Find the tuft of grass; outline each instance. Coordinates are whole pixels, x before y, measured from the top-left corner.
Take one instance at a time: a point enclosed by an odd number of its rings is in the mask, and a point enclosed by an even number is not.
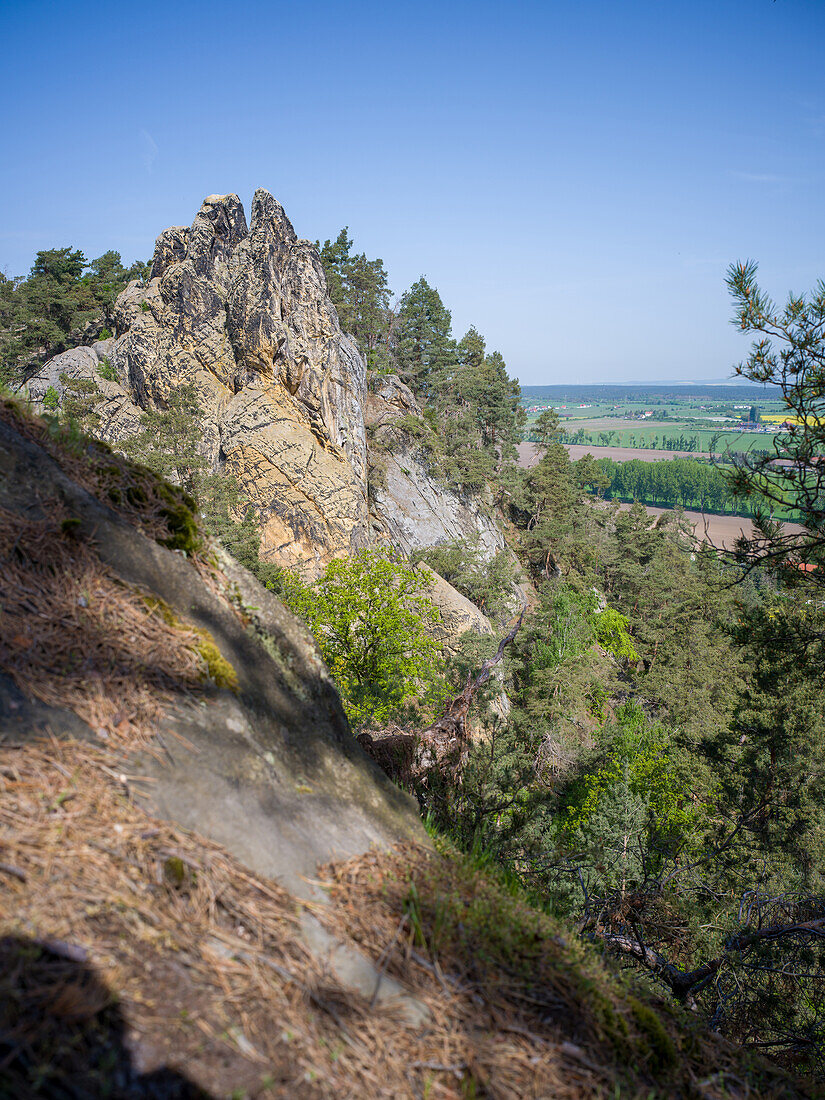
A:
[[[118,380],[116,372],[108,356],[103,356],[98,366],[97,371],[98,375],[104,380],[112,382],[117,382]]]

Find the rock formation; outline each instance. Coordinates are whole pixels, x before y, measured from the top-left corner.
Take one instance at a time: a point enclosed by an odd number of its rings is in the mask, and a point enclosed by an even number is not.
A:
[[[376,445],[382,445],[380,454],[373,455],[374,468],[380,475],[371,479],[370,490],[373,512],[392,544],[407,554],[445,542],[462,539],[472,542],[478,539],[478,547],[483,559],[488,560],[506,545],[495,522],[477,500],[464,498],[441,483],[430,471],[414,438],[405,431],[394,429],[395,423],[405,417],[422,418],[422,410],[410,389],[395,376],[381,378],[376,390],[368,395],[365,407],[365,423]]]
[[[96,380],[104,400],[98,405],[102,437],[113,444],[138,429],[142,409],[163,408],[174,388],[185,382],[195,386],[203,412],[203,449],[213,468],[230,470],[259,511],[262,522],[262,558],[313,574],[332,558],[386,540],[405,553],[454,538],[480,536],[480,547],[491,556],[504,542],[493,520],[434,480],[410,447],[386,460],[386,486],[374,492],[372,516],[368,506],[365,416],[391,419],[419,409],[411,392],[396,379],[386,379],[377,395],[367,395],[366,365],[353,339],[342,332],[315,247],[298,237],[280,205],[267,191],[258,190],[253,200],[249,227],[237,195],[207,197],[190,228],[171,227],[157,239],[149,283],[131,282],[116,301],[116,338],[66,352],[52,359],[28,384],[31,397],[40,404],[51,385],[62,398],[61,375]],[[117,383],[100,377],[103,362],[116,374]]]
[[[481,610],[424,562],[419,562],[416,568],[425,577],[428,587],[428,594],[440,612],[441,619],[434,633],[445,654],[453,656],[459,652],[462,637],[468,634],[491,637],[495,632],[492,622]],[[497,665],[493,673],[493,693],[489,703],[492,714],[504,720],[510,713],[511,703],[504,689],[504,678],[502,665]],[[477,722],[472,728],[476,730]]]
[[[0,525],[46,522],[52,516],[67,515],[54,536],[54,570],[59,569],[59,539],[69,537],[66,554],[75,546],[89,546],[95,572],[112,577],[118,590],[137,592],[149,607],[162,605],[167,616],[208,635],[218,660],[235,670],[231,685],[207,684],[200,693],[181,690],[154,731],[163,753],[125,746],[118,768],[136,779],[136,797],[158,815],[198,831],[230,849],[255,871],[277,878],[299,894],[305,893],[318,863],[423,836],[413,800],[393,786],[356,745],[333,684],[309,634],[276,598],[226,555],[219,576],[209,581],[183,556],[153,540],[105,502],[77,481],[78,459],[49,454],[0,410]],[[9,624],[0,631],[0,740],[25,741],[51,734],[113,745],[111,734],[83,723],[69,706],[46,705],[23,693],[3,671],[18,668],[33,643],[26,637],[8,637]],[[89,665],[82,690],[92,692],[103,673]],[[8,614],[14,594],[6,584],[4,611]],[[91,592],[79,602],[84,611],[95,597]],[[132,677],[143,675],[138,663]]]

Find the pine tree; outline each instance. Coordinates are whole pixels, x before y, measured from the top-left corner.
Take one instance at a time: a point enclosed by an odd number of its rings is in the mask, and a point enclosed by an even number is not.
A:
[[[423,276],[401,297],[393,343],[394,361],[399,372],[416,394],[426,399],[437,395],[440,389],[452,381],[457,363],[455,344],[451,336],[451,314],[445,307],[437,290],[431,287]]]
[[[726,282],[734,301],[733,322],[740,331],[758,334],[745,361],[738,365],[735,373],[753,382],[767,384],[776,388],[788,412],[789,423],[774,439],[773,452],[737,464],[729,476],[733,493],[752,504],[756,536],[739,538],[735,558],[749,569],[759,566],[788,567],[786,574],[810,587],[825,588],[825,375],[825,282],[820,281],[810,296],[791,294],[782,310],[756,284],[757,264],[750,261],[730,266]],[[800,534],[789,532],[773,519],[772,511],[790,509],[797,512],[804,531]]]
[[[343,227],[335,241],[326,240],[322,247],[316,243],[326,279],[329,297],[336,307],[342,327],[348,332],[347,300],[344,288],[345,274],[353,242],[348,233],[348,227]]]
[[[10,280],[0,276],[0,382],[18,385],[38,369],[48,358],[76,344],[97,336],[105,324],[110,324],[115,299],[130,278],[145,277],[148,273],[148,265],[137,262],[128,270],[123,267],[119,253],[110,251],[88,264],[83,252],[69,247],[38,252],[29,277]]]
[[[66,420],[87,434],[95,434],[99,429],[101,418],[96,409],[102,398],[98,385],[94,380],[85,378],[73,378],[63,372],[60,377],[60,382],[63,389],[63,397],[59,404],[60,411]],[[56,399],[57,394],[52,387]]]
[[[352,254],[352,241],[345,226],[334,242],[327,240],[318,251],[324,268],[329,296],[336,308],[342,328],[356,339],[370,369],[384,371],[388,369],[389,357],[389,334],[391,319],[388,277],[381,259],[369,260],[365,253]]]
[[[123,449],[128,454],[144,463],[160,475],[173,481],[197,499],[208,464],[202,452],[203,434],[201,426],[202,411],[196,388],[192,383],[186,383],[179,386],[169,394],[165,408],[145,411],[142,416],[143,429],[140,433],[124,441]]]

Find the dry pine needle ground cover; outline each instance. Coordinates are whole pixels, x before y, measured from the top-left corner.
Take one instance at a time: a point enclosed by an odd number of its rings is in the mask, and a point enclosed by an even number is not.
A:
[[[109,753],[58,741],[2,752],[0,809],[0,1096],[166,1096],[148,1077],[164,1067],[215,1096],[520,1098],[605,1096],[802,1097],[786,1077],[725,1043],[682,1029],[665,1011],[656,1016],[629,997],[616,997],[596,967],[558,939],[550,923],[454,857],[409,848],[384,856],[372,854],[326,871],[332,904],[317,909],[325,924],[359,941],[383,969],[404,981],[429,1008],[431,1023],[419,1032],[405,1027],[401,1019],[340,988],[302,943],[294,900],[278,886],[251,875],[217,845],[143,814],[130,799],[128,780],[114,772]],[[51,977],[25,978],[46,958]]]
[[[204,638],[177,621],[162,605],[123,585],[103,567],[92,545],[76,536],[68,513],[58,511],[45,520],[28,519],[0,508],[0,559],[3,571],[3,587],[0,599],[0,667],[12,676],[23,692],[47,704],[72,709],[103,739],[113,738],[133,747],[151,737],[152,729],[173,691],[195,691],[209,679],[209,670],[203,658]]]
[[[120,516],[150,538],[174,549],[181,549],[195,557],[203,547],[203,539],[196,520],[196,502],[178,487],[165,481],[150,470],[113,451],[106,443],[83,434],[74,427],[53,417],[38,417],[19,400],[0,394],[0,419],[11,425],[27,439],[44,449],[55,461],[64,473],[102,503],[117,510]]]
[[[303,943],[297,902],[279,886],[251,874],[221,848],[179,827],[147,817],[130,796],[137,780],[121,774],[121,751],[151,744],[155,726],[170,698],[211,686],[216,663],[202,634],[177,621],[163,605],[125,586],[107,571],[66,514],[35,520],[0,510],[0,667],[28,697],[73,710],[98,734],[99,747],[53,737],[40,743],[0,743],[0,1097],[338,1097],[519,1100],[542,1097],[649,1096],[789,1098],[809,1095],[781,1072],[620,991],[580,949],[559,939],[555,926],[455,853],[408,848],[380,856],[373,853],[325,872],[330,905],[316,907],[319,919],[344,940],[357,942],[382,971],[403,981],[429,1009],[429,1024],[414,1030],[390,1010],[341,988]]]

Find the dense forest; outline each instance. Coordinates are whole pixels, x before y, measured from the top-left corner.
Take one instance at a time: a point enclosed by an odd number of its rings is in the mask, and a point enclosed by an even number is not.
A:
[[[711,513],[745,515],[750,513],[752,502],[736,496],[732,485],[731,472],[740,458],[734,455],[728,455],[714,460],[702,460],[683,458],[654,462],[633,459],[617,463],[609,458],[597,458],[595,464],[601,479],[593,482],[594,492],[602,492],[605,498],[631,502],[638,501],[655,506],[691,508]],[[790,502],[775,506],[774,515],[785,520],[797,519],[797,515],[790,509]],[[765,452],[755,452],[757,458]]]
[[[615,462],[608,458],[598,458],[597,467],[606,480],[605,495],[621,500],[640,501],[655,505],[691,507],[716,512],[736,509],[737,503],[731,493],[728,480],[720,467],[706,462],[682,458],[659,462],[646,462],[636,459],[623,462]]]
[[[403,295],[397,308],[364,308],[358,273],[369,267],[362,255],[348,268],[346,232],[321,250],[334,296],[372,330],[373,370],[397,370],[425,405],[425,424],[408,426],[425,459],[433,453],[449,481],[463,492],[490,491],[530,585],[532,600],[507,655],[506,683],[512,706],[507,720],[481,713],[488,729],[459,769],[403,778],[416,792],[429,822],[506,875],[538,903],[565,917],[580,935],[636,966],[640,979],[665,988],[723,1033],[807,1072],[822,1073],[825,1012],[822,947],[825,928],[825,721],[823,551],[821,398],[823,291],[779,314],[758,289],[752,264],[731,271],[737,326],[761,337],[739,374],[752,382],[773,384],[803,422],[786,441],[783,466],[760,454],[726,468],[684,459],[652,464],[569,459],[554,412],[543,413],[535,427],[543,457],[531,470],[519,469],[512,450],[520,428],[518,388],[475,330],[453,341],[448,310],[424,278]],[[639,503],[626,512],[596,504],[605,495],[721,508],[743,500],[756,518],[756,535],[729,554],[698,548],[675,514],[654,521]],[[454,545],[431,549],[425,559],[503,626],[513,612],[512,582],[503,559],[485,568],[473,547]],[[375,566],[366,556],[344,586],[333,576],[293,595],[293,605],[310,617],[322,646],[336,596],[349,607]],[[469,637],[463,655],[442,670],[426,661],[429,694],[437,699],[439,673],[455,691],[496,645]],[[794,504],[809,532],[797,542],[782,534],[772,513]],[[380,715],[415,728],[401,697]],[[783,359],[766,359],[766,338],[785,346]],[[376,725],[351,706],[357,729]],[[402,562],[394,566],[412,584]],[[818,320],[819,342],[809,335]]]
[[[430,829],[447,835],[539,905],[565,918],[571,931],[634,967],[637,981],[653,984],[703,1016],[709,1026],[802,1072],[823,1074],[825,1049],[825,657],[823,439],[821,412],[825,288],[779,312],[759,291],[752,264],[731,270],[730,283],[739,327],[762,340],[739,369],[745,379],[776,385],[802,421],[787,439],[788,467],[757,456],[727,470],[683,459],[652,464],[569,459],[557,416],[548,410],[535,425],[541,459],[528,470],[515,461],[523,420],[518,384],[475,328],[455,339],[447,306],[423,276],[393,304],[383,261],[356,254],[346,229],[318,250],[343,327],[356,337],[368,363],[370,385],[395,372],[411,387],[424,412],[394,425],[423,463],[459,494],[476,497],[505,527],[511,552],[484,563],[474,545],[443,545],[421,556],[497,623],[503,636],[526,597],[523,619],[503,657],[509,715],[491,710],[485,688],[473,695],[474,719],[483,732],[452,767],[396,775],[416,794]],[[459,655],[446,662],[427,632],[435,613],[412,562],[370,551],[331,565],[314,585],[261,560],[256,515],[229,477],[209,472],[200,456],[197,396],[183,385],[164,410],[145,414],[144,430],[128,443],[129,452],[197,497],[210,530],[308,622],[338,684],[355,732],[373,737],[389,726],[414,738],[492,655],[499,638],[466,637]],[[28,279],[0,282],[0,348],[5,383],[19,384],[36,363],[77,341],[95,339],[108,329],[113,299],[128,278],[147,278],[145,264],[126,269],[114,251],[89,264],[79,251],[40,252]],[[698,549],[677,515],[653,520],[640,503],[623,512],[603,501],[610,496],[702,506],[744,499],[757,519],[757,534],[728,554]],[[70,394],[60,414],[86,432],[96,428],[94,388]],[[793,541],[773,522],[772,511],[788,503],[802,517],[807,534]],[[770,356],[765,341],[777,341],[787,354]],[[380,447],[369,476],[380,477]]]

